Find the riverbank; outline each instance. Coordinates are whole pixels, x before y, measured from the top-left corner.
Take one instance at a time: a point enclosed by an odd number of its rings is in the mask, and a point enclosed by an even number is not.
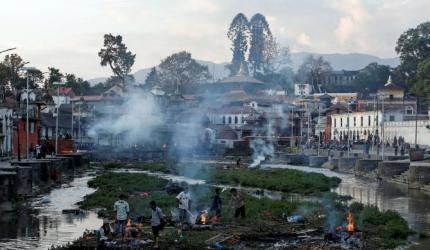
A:
[[[267,246],[281,245],[282,239],[297,239],[291,232],[299,230],[308,230],[313,235],[306,235],[305,238],[312,238],[314,246],[329,246],[328,241],[325,237],[328,233],[340,234],[347,223],[347,212],[353,209],[353,216],[356,223],[357,233],[364,237],[359,242],[364,244],[368,247],[392,247],[404,243],[410,232],[405,221],[396,213],[391,212],[387,215],[374,208],[354,205],[349,207],[344,203],[336,199],[336,195],[326,195],[319,203],[293,202],[282,200],[276,201],[266,198],[258,199],[249,195],[245,196],[247,211],[247,218],[241,222],[233,220],[231,212],[226,206],[223,210],[223,217],[218,223],[223,226],[221,230],[212,229],[207,232],[192,230],[177,236],[174,230],[166,230],[166,235],[162,242],[167,246],[171,245],[181,249],[186,249],[185,246],[201,247],[209,245],[206,240],[220,233],[229,233],[233,235],[240,235],[241,240],[237,244],[243,244],[252,249],[252,245],[261,244],[260,238],[268,238],[270,234],[272,240]],[[111,215],[110,208],[115,200],[118,193],[126,191],[130,197],[130,204],[135,214],[149,214],[147,204],[152,199],[160,201],[160,205],[164,211],[171,211],[174,207],[174,195],[163,192],[162,187],[167,181],[142,174],[130,173],[106,173],[96,178],[90,185],[98,188],[97,192],[86,197],[82,204],[84,208],[99,207],[105,207],[107,212],[103,216]],[[204,193],[203,197],[197,199],[196,212],[208,206],[213,189],[201,185],[191,186],[191,194]],[[307,223],[289,223],[287,218],[293,215],[301,215]],[[222,192],[222,200],[229,200],[229,192]],[[149,192],[149,196],[144,198],[139,195]],[[288,240],[285,244],[289,245],[294,244]],[[339,242],[330,242],[330,244],[342,244]],[[148,236],[143,229],[142,234]],[[338,219],[332,221],[333,216]],[[292,237],[285,237],[288,233]],[[383,218],[375,221],[374,218]],[[265,170],[252,170],[256,171],[267,171]],[[272,237],[276,234],[280,237]],[[308,244],[304,240],[303,245]],[[393,232],[391,229],[398,230]],[[399,241],[394,240],[396,237]]]

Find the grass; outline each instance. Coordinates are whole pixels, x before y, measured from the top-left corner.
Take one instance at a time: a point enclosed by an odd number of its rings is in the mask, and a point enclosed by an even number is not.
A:
[[[148,192],[150,197],[144,198],[137,196],[130,197],[126,200],[129,202],[131,211],[140,214],[147,212],[149,213],[148,205],[151,200],[156,200],[161,207],[170,207],[175,205],[175,197],[166,193],[162,189],[167,183],[167,181],[159,178],[151,177],[145,174],[127,173],[107,173],[96,177],[96,178],[88,182],[89,187],[97,188],[97,191],[91,194],[86,196],[80,206],[85,209],[94,208],[105,208],[108,213],[103,215],[106,216],[113,213],[113,205],[121,193],[128,194],[143,192]]]
[[[107,162],[102,164],[102,167],[107,170],[111,170],[125,168],[129,168],[143,170],[147,170],[153,172],[172,173],[172,170],[167,162],[153,162],[133,163],[126,164],[119,162]]]
[[[322,174],[316,173],[307,173],[299,170],[283,169],[258,170],[246,169],[233,169],[231,170],[223,170],[215,171],[211,181],[215,183],[231,184],[247,186],[261,188],[278,191],[305,194],[316,194],[324,192],[329,192],[331,188],[337,187],[341,180],[336,177],[328,177]]]
[[[365,207],[352,204],[350,207],[352,211],[355,207],[355,216],[361,221],[363,229],[369,229],[378,237],[382,239],[382,242],[379,243],[385,248],[391,249],[397,247],[406,243],[408,236],[414,233],[409,227],[407,221],[401,217],[399,213],[395,211],[390,210],[384,211],[380,211],[377,207],[371,206],[367,206]]]
[[[127,200],[129,202],[131,211],[138,214],[144,214],[149,215],[148,203],[154,199],[166,214],[176,205],[175,195],[168,194],[161,189],[168,183],[166,180],[141,173],[105,173],[88,182],[88,186],[97,188],[96,192],[86,196],[81,204],[81,208],[87,209],[94,208],[105,208],[106,212],[100,215],[107,216],[113,214],[112,208],[114,203],[118,199],[119,193],[130,194],[141,192],[149,192],[150,196],[146,198],[130,196]],[[258,218],[265,219],[265,212],[270,212],[274,216],[288,215],[294,212],[299,203],[282,200],[272,200],[268,198],[263,198],[259,199],[243,193],[246,205],[247,217],[254,219]],[[190,186],[190,192],[194,203],[193,207],[198,210],[210,207],[214,192],[213,188],[206,186]],[[225,215],[225,219],[231,219],[233,211],[228,205],[231,197],[229,192],[223,192],[221,195],[224,204],[223,211]],[[200,204],[200,208],[195,206]]]

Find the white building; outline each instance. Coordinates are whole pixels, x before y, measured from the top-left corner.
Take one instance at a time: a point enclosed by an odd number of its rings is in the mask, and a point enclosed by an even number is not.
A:
[[[394,137],[399,138],[399,135],[403,137],[406,143],[410,143],[411,145],[415,145],[415,134],[417,134],[417,144],[422,145],[430,145],[430,120],[418,120],[417,122],[413,121],[388,122],[385,122],[384,125],[385,138],[390,142],[394,141]]]
[[[13,129],[13,109],[9,107],[5,106],[0,106],[0,156],[2,156],[12,154],[12,149]]]
[[[233,106],[231,107],[226,107],[219,109],[214,112],[210,112],[209,119],[211,124],[223,125],[227,125],[233,128],[239,128],[246,124],[246,118],[256,115],[257,113],[252,107],[246,106]]]
[[[295,84],[294,87],[294,92],[295,96],[309,96],[312,92],[312,86],[309,84]]]
[[[332,121],[331,122],[332,125],[331,130],[331,139],[336,140],[341,140],[346,138],[346,135],[350,134],[350,139],[354,140],[367,139],[369,134],[375,135],[380,134],[381,128],[382,116],[380,111],[367,111],[363,112],[344,113],[336,114],[332,114],[331,117]]]

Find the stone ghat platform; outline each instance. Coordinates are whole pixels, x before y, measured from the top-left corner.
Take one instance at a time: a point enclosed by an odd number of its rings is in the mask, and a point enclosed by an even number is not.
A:
[[[0,213],[6,211],[13,211],[15,208],[14,200],[20,200],[49,191],[52,187],[57,186],[67,181],[72,177],[75,170],[88,166],[90,161],[90,154],[86,153],[76,153],[72,154],[53,156],[41,159],[33,159],[13,160],[7,163],[5,161],[0,167]]]

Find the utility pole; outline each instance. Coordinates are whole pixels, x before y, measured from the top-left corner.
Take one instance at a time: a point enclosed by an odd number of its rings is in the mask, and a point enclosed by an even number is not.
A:
[[[348,100],[347,105],[347,151],[348,149],[347,154],[349,158],[350,155],[350,103]]]
[[[317,154],[319,157],[320,151],[321,135],[321,131],[318,135],[318,143]],[[317,124],[319,127],[320,123],[320,106],[318,102],[318,120]]]
[[[382,95],[382,112],[381,116],[382,114],[381,126],[382,142],[382,160],[384,160],[385,141],[385,137],[384,124],[385,118],[384,101],[384,95]]]
[[[415,122],[415,148],[419,147],[418,146],[417,141],[418,120],[418,102],[419,100],[417,95],[416,103]]]
[[[29,97],[30,99],[29,90],[29,74],[27,70],[26,92],[27,97],[26,100],[26,151],[27,159],[29,159]]]
[[[73,114],[74,108],[74,104],[72,100],[71,105],[71,135],[73,140],[74,138],[74,118]]]

